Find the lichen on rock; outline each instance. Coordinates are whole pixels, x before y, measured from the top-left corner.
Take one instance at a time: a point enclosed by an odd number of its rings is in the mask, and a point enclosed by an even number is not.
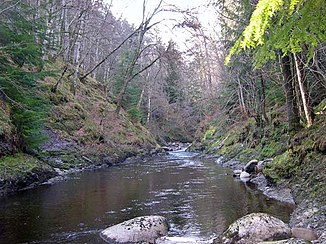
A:
[[[272,241],[286,239],[291,237],[291,229],[283,221],[272,216],[264,213],[252,213],[241,218],[232,223],[219,239],[219,243],[228,244],[234,243],[243,244],[255,244],[259,242],[266,241]]]
[[[140,216],[142,217],[137,217],[130,220],[125,221],[116,225],[109,227],[101,232],[100,235],[103,240],[109,243],[136,243],[140,242],[151,243],[155,243],[156,239],[167,234],[169,228],[168,223],[166,218],[161,216]]]

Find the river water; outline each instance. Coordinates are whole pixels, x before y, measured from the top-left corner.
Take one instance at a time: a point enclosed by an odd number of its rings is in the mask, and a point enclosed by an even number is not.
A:
[[[232,170],[219,167],[212,159],[203,159],[190,152],[172,152],[165,156],[157,156],[134,162],[126,162],[109,168],[86,171],[69,175],[68,180],[51,185],[43,185],[33,189],[22,191],[5,199],[1,199],[0,206],[0,243],[103,243],[99,236],[99,232],[109,226],[142,215],[162,215],[167,218],[171,226],[169,236],[185,237],[201,240],[210,240],[222,232],[230,224],[238,218],[252,212],[267,212],[287,222],[293,209],[289,206],[267,198],[251,186],[236,180],[232,176]]]

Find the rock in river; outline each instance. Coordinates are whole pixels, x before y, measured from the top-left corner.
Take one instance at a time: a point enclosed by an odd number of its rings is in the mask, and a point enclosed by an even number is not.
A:
[[[229,226],[227,230],[224,232],[220,238],[220,242],[215,242],[217,243],[232,244],[230,243],[245,244],[255,244],[262,241],[272,241],[286,239],[291,237],[291,229],[282,221],[270,215],[263,213],[252,213],[241,218],[237,220]]]
[[[243,169],[243,171],[244,171],[250,174],[256,173],[256,168],[258,164],[258,160],[252,160],[248,162]]]
[[[159,216],[141,216],[143,217],[138,217],[121,223],[110,227],[102,231],[100,235],[102,239],[109,243],[135,243],[140,242],[151,243],[155,243],[156,239],[167,234],[169,228],[168,223],[165,217]]]

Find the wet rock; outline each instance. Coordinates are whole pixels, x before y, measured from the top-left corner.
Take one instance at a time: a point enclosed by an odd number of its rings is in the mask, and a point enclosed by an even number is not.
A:
[[[265,159],[264,161],[259,161],[256,166],[256,173],[258,173],[262,172],[265,167],[266,163]]]
[[[163,146],[160,148],[164,151],[173,151],[173,149],[171,147]]]
[[[224,158],[223,157],[219,157],[221,158],[217,159],[216,163],[224,167],[230,168],[236,170],[240,170],[241,168],[241,171],[243,166],[242,163],[240,161],[236,160],[234,160],[224,161]]]
[[[290,188],[282,187],[273,188],[267,187],[263,190],[263,194],[271,198],[278,200],[278,201],[287,203],[291,205],[295,205],[295,202],[293,197],[292,192]]]
[[[166,218],[159,216],[141,216],[143,217],[138,217],[121,223],[110,227],[104,230],[100,234],[101,238],[105,241],[109,243],[135,243],[140,242],[151,243],[155,243],[156,239],[167,234],[169,228]]]
[[[241,218],[236,221],[230,225],[228,229],[224,232],[220,238],[213,243],[220,243],[229,244],[233,243],[242,244],[255,244],[259,242],[266,241],[273,241],[286,239],[291,237],[291,229],[282,221],[270,215],[263,213],[252,213]]]
[[[290,239],[283,240],[277,241],[272,241],[260,242],[257,244],[308,244],[311,242],[306,242],[308,241],[292,238]]]
[[[41,150],[44,151],[61,151],[75,149],[77,146],[76,142],[68,140],[62,137],[52,129],[47,128],[45,129],[44,130],[44,134],[46,135],[47,139],[41,146]]]
[[[315,201],[310,200],[312,199],[306,199],[300,203],[292,214],[289,226],[293,228],[302,228],[311,229],[317,234],[318,238],[316,241],[310,241],[313,243],[326,243],[326,227],[325,223],[326,215],[326,204]]]
[[[258,164],[258,160],[252,160],[248,162],[243,169],[246,172],[250,174],[256,173],[256,167]]]
[[[233,173],[233,177],[238,177],[239,178],[242,172],[242,170],[234,170]]]
[[[255,184],[260,191],[264,191],[266,188],[268,184],[266,177],[265,178],[264,174],[260,173],[259,174],[252,178],[250,181]]]
[[[264,195],[270,198],[277,200],[281,202],[287,203],[294,206],[295,202],[290,188],[282,187],[270,187],[268,186],[268,182],[265,176],[261,173],[250,179],[250,182],[255,184],[260,191],[262,191]]]
[[[316,234],[313,230],[305,228],[292,228],[292,237],[305,240],[310,241],[316,240],[318,238]]]
[[[211,243],[211,240],[202,240],[198,238],[194,237],[163,237],[158,239],[157,239],[155,243],[158,244],[195,244],[193,243],[200,244],[204,244]]]
[[[249,181],[250,179],[250,174],[248,172],[244,171],[243,170],[240,174],[240,180],[244,181],[245,182]]]

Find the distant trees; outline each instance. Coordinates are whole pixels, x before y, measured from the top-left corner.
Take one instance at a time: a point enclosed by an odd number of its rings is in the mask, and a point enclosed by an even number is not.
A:
[[[282,103],[286,99],[290,130],[297,130],[302,122],[309,126],[313,123],[314,115],[311,107],[323,99],[326,93],[325,52],[325,5],[323,0],[296,1],[292,0],[254,1],[213,1],[208,7],[216,12],[216,29],[208,31],[202,24],[197,14],[189,10],[169,9],[182,17],[174,26],[175,31],[181,29],[191,36],[186,42],[183,52],[172,39],[168,44],[163,44],[155,28],[160,22],[155,22],[155,17],[166,8],[161,0],[153,10],[147,9],[145,0],[143,6],[143,18],[137,27],[113,16],[109,5],[103,0],[6,0],[0,7],[0,19],[1,87],[2,98],[6,97],[14,103],[20,100],[12,95],[33,90],[23,86],[24,82],[30,80],[29,86],[36,90],[40,89],[35,81],[37,77],[42,76],[44,62],[64,62],[64,69],[58,72],[56,82],[52,88],[52,92],[56,93],[64,76],[69,78],[72,94],[78,95],[78,84],[92,78],[98,79],[108,99],[115,101],[117,115],[123,108],[136,124],[140,122],[147,126],[162,140],[191,140],[199,122],[218,110],[226,114],[229,119],[253,117],[261,129],[272,121],[267,112],[269,107]],[[13,69],[17,72],[13,83]],[[224,65],[224,58],[230,65]]]
[[[102,0],[47,0],[43,1],[31,0],[11,0],[2,5],[0,11],[2,19],[6,16],[12,18],[16,16],[15,23],[20,26],[23,16],[29,25],[24,36],[18,35],[14,38],[21,38],[20,42],[29,47],[27,49],[20,44],[20,50],[7,47],[6,53],[12,55],[7,61],[12,67],[16,65],[23,69],[36,69],[38,74],[42,73],[42,64],[49,62],[60,62],[64,64],[63,70],[59,71],[55,82],[51,90],[55,94],[60,87],[63,79],[67,77],[70,82],[71,93],[75,95],[79,93],[78,86],[79,82],[87,82],[91,77],[101,81],[103,91],[107,93],[107,98],[116,102],[116,109],[117,115],[123,108],[135,123],[140,122],[152,129],[163,140],[189,140],[194,132],[198,121],[194,107],[194,97],[198,96],[194,90],[196,77],[190,77],[187,71],[187,61],[176,45],[168,44],[163,44],[153,28],[160,23],[155,21],[155,17],[163,8],[161,0],[154,9],[148,10],[144,0],[143,9],[143,18],[138,26],[132,26],[124,20],[116,19],[113,15],[108,4]],[[14,24],[10,24],[9,30],[14,32]],[[5,42],[8,35],[5,33],[1,37]],[[10,53],[18,50],[16,56]],[[17,98],[12,98],[13,102],[18,102]],[[188,82],[194,84],[188,87]],[[7,29],[1,28],[2,33]],[[27,87],[21,90],[28,91]],[[182,131],[177,129],[183,127]],[[12,60],[15,64],[11,65]],[[22,26],[18,27],[23,30]]]

